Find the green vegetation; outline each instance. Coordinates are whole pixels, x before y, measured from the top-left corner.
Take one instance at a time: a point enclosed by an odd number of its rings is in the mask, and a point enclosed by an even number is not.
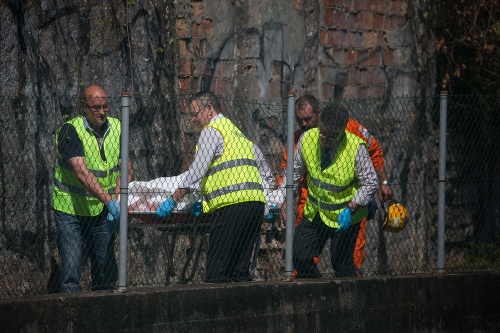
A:
[[[468,266],[473,267],[476,269],[498,269],[500,265],[500,244],[476,243],[470,243],[467,249]]]

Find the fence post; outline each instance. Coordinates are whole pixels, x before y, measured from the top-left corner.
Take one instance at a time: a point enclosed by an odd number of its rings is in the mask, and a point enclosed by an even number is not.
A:
[[[120,178],[120,218],[119,241],[119,259],[118,282],[118,290],[123,292],[126,288],[126,278],[127,274],[126,270],[127,262],[127,243],[128,221],[128,178],[129,172],[128,168],[129,160],[129,124],[130,94],[127,92],[123,92],[121,99],[121,110],[122,114],[121,127],[121,155]]]
[[[439,145],[439,158],[438,181],[438,237],[437,260],[437,268],[440,273],[444,272],[445,266],[445,197],[446,175],[446,142],[447,120],[447,100],[448,98],[446,90],[440,93],[440,114]]]
[[[294,151],[295,103],[295,91],[288,91],[288,98],[287,121],[287,147],[286,190],[286,223],[285,246],[285,277],[291,279],[292,277],[293,264],[292,260],[293,246],[293,230],[295,222],[293,218],[294,202],[294,190],[293,171]]]

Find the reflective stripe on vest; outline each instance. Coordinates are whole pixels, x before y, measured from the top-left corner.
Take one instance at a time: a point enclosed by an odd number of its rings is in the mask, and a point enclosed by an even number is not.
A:
[[[61,190],[70,193],[82,196],[89,197],[95,197],[83,187],[74,186],[66,184],[63,183],[55,179],[54,184],[54,185],[58,187]],[[107,192],[108,194],[113,195],[115,191],[115,187],[108,189]]]
[[[98,142],[93,131],[85,126],[85,116],[79,116],[66,123],[74,127],[83,147],[86,166],[89,170],[97,179],[104,191],[113,195],[119,175],[119,169],[118,164],[120,152],[120,137],[121,129],[119,119],[108,117],[109,125],[107,129],[102,143],[106,161],[101,158],[100,150]],[[63,161],[60,153],[58,151],[58,164],[56,168],[52,197],[54,209],[60,211],[70,214],[81,216],[95,216],[101,213],[105,205],[85,189],[85,188],[78,179],[69,161]],[[60,128],[56,135],[56,144],[57,144],[60,133]]]
[[[325,210],[331,211],[340,210],[346,207],[347,205],[351,200],[349,200],[339,203],[335,204],[331,204],[323,202],[318,203],[318,200],[312,196],[309,196],[308,199],[311,203],[319,207],[320,209]]]
[[[209,194],[205,195],[205,198],[209,201],[214,199],[218,197],[229,193],[234,192],[245,190],[252,190],[250,189],[259,190],[263,190],[263,188],[262,184],[256,183],[239,183],[241,184],[230,185],[219,189],[214,191]]]
[[[304,209],[304,216],[312,221],[315,215],[319,213],[322,220],[325,224],[333,228],[339,228],[337,220],[338,215],[347,205],[353,198],[360,186],[355,174],[355,160],[359,146],[366,142],[348,132],[345,132],[345,138],[340,142],[332,162],[327,168],[321,170],[321,148],[319,142],[319,130],[316,128],[305,133],[302,142],[302,155],[307,166],[307,171],[308,195],[306,205]],[[366,216],[368,211],[366,207],[362,207],[357,210],[352,219],[353,223],[358,223]]]
[[[357,181],[358,180],[354,179],[348,185],[342,186],[338,186],[327,183],[311,177],[310,181],[312,181],[315,186],[331,192],[341,192],[346,190],[347,189],[356,185]]]
[[[105,171],[88,169],[96,178],[106,177],[108,173],[108,171]],[[58,158],[58,162],[60,166],[64,169],[71,171],[73,171],[73,169],[70,162],[68,161],[64,161]],[[116,165],[111,170],[110,168],[109,173],[119,172],[120,171],[118,165]]]
[[[203,202],[203,211],[206,213],[233,204],[254,201],[265,203],[265,197],[263,189],[262,182],[254,155],[252,144],[243,134],[228,118],[223,117],[208,124],[207,127],[211,127],[220,132],[224,141],[224,150],[222,156],[215,161],[212,161],[207,172],[204,177],[202,182]]]
[[[257,164],[255,160],[247,159],[241,159],[239,160],[235,160],[224,162],[220,164],[215,166],[207,171],[207,177],[223,170],[239,166],[252,166],[257,167]]]

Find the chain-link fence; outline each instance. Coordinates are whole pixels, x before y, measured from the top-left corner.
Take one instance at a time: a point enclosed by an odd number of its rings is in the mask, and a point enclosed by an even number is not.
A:
[[[361,230],[364,234],[351,255],[357,275],[378,276],[429,272],[498,269],[500,261],[500,211],[498,207],[500,158],[498,130],[500,126],[497,96],[446,96],[446,175],[440,179],[439,119],[442,96],[424,97],[395,97],[379,100],[339,100],[348,110],[350,117],[364,125],[383,149],[385,167],[394,197],[405,206],[409,215],[403,230],[397,233],[383,231],[384,207],[375,193],[377,211]],[[133,177],[126,193],[130,212],[125,256],[117,236],[114,242],[114,255],[119,263],[111,266],[111,280],[126,267],[126,287],[161,286],[183,283],[204,283],[213,260],[213,244],[235,243],[232,251],[241,251],[237,245],[244,242],[235,232],[226,238],[220,230],[229,226],[218,224],[221,219],[245,224],[253,211],[228,212],[230,218],[217,215],[217,203],[205,198],[205,212],[195,217],[190,209],[202,196],[243,181],[261,184],[267,202],[254,230],[246,232],[247,252],[243,271],[249,271],[251,279],[261,281],[279,280],[286,276],[286,233],[276,206],[283,200],[274,186],[264,179],[254,179],[256,166],[255,150],[243,137],[231,144],[236,134],[226,134],[230,122],[214,131],[225,133],[216,139],[238,150],[230,156],[211,151],[218,158],[207,162],[210,170],[237,160],[247,160],[251,162],[233,165],[222,177],[213,177],[191,193],[179,200],[169,217],[159,219],[154,212],[178,187],[189,183],[187,171],[194,161],[200,131],[207,112],[204,105],[200,114],[189,107],[189,96],[162,99],[131,96],[130,101],[129,130],[122,133],[128,141],[128,157],[132,166]],[[56,132],[64,122],[82,114],[84,105],[76,98],[64,97],[42,100],[2,96],[0,100],[1,151],[0,170],[0,262],[3,272],[0,278],[0,297],[14,297],[59,292],[62,261],[57,244],[56,219],[53,208],[53,184],[79,185],[63,177],[72,167],[61,162],[59,175],[55,173],[59,158],[55,142]],[[220,97],[220,112],[253,143],[258,146],[276,180],[282,173],[283,152],[287,144],[287,101],[268,104],[225,97]],[[83,230],[85,240],[81,246],[81,290],[99,289],[99,276],[89,262],[98,262],[93,232]],[[328,238],[319,256],[311,259],[324,277],[339,275],[332,267],[329,250],[333,243]],[[439,183],[446,187],[444,238],[439,239]],[[122,97],[112,97],[109,102],[109,116],[122,119]],[[438,267],[439,241],[444,241],[444,267]],[[237,203],[263,200],[256,190],[244,200],[236,199]],[[113,165],[91,165],[94,171],[110,171]],[[213,147],[213,140],[204,140],[204,149]],[[77,222],[83,225],[98,223],[94,220]],[[106,220],[108,210],[104,209],[100,221]],[[105,113],[103,107],[88,112]],[[117,148],[116,141],[103,143]],[[218,226],[219,234],[214,236],[214,225]],[[234,198],[239,198],[242,193],[232,192]],[[323,101],[320,107],[325,108],[329,101]],[[254,175],[247,179],[244,175],[250,172]],[[227,280],[240,280],[237,275]],[[80,194],[87,199],[88,194],[84,191]]]

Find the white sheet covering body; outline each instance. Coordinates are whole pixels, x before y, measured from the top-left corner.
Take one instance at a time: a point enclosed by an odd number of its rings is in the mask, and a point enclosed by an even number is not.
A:
[[[154,212],[161,203],[169,197],[173,193],[184,178],[187,173],[183,173],[177,176],[157,178],[149,181],[134,181],[129,183],[128,204],[129,212]],[[265,215],[269,214],[269,210],[282,204],[283,199],[282,192],[270,187],[264,179],[263,184],[266,197],[266,204]],[[201,200],[200,191],[193,191],[181,199],[175,207],[174,212],[188,212],[192,204],[197,201]]]

